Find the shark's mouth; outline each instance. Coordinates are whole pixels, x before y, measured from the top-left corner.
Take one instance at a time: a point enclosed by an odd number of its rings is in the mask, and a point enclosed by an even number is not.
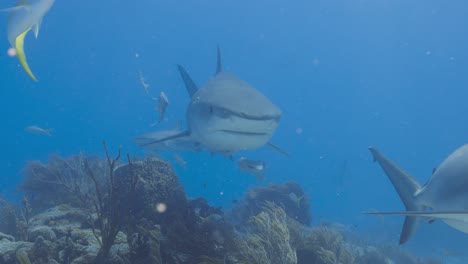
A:
[[[243,135],[252,136],[263,136],[268,134],[269,133],[259,132],[251,132],[245,131],[231,130],[223,129],[218,131],[231,134]]]
[[[225,112],[226,113],[230,113],[230,114],[241,118],[244,119],[259,121],[264,121],[273,120],[277,122],[280,120],[281,116],[275,115],[263,114],[265,115],[254,115],[243,112],[231,111],[227,109],[219,107],[218,107],[220,110]]]

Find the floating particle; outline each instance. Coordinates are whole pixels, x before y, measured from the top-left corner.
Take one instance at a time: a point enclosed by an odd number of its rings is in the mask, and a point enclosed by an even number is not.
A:
[[[301,135],[303,133],[303,129],[301,128],[296,128],[296,134]]]
[[[12,57],[16,56],[17,52],[16,54],[16,49],[14,48],[9,48],[7,51],[8,56]]]
[[[164,203],[157,203],[156,208],[157,212],[162,213],[164,213],[167,209],[167,205]]]

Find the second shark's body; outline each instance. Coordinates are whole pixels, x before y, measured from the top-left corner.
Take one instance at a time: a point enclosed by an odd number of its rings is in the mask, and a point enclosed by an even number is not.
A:
[[[408,211],[406,212],[398,212],[376,213],[379,214],[394,214],[407,216],[404,224],[400,239],[400,244],[404,243],[410,239],[414,233],[422,217],[426,217],[432,220],[439,219],[445,222],[449,225],[463,232],[468,233],[468,145],[464,145],[448,156],[434,172],[432,176],[426,185],[422,186],[409,174],[403,170],[377,150],[373,148],[370,148],[374,158],[378,162],[393,184]]]

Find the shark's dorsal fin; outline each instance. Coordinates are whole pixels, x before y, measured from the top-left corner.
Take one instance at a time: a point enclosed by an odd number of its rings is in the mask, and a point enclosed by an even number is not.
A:
[[[221,53],[219,45],[217,47],[217,61],[216,72],[215,76],[216,75],[222,72],[222,66]]]
[[[182,78],[185,85],[187,91],[191,99],[196,92],[197,92],[198,88],[188,73],[181,65],[177,65],[179,72]]]

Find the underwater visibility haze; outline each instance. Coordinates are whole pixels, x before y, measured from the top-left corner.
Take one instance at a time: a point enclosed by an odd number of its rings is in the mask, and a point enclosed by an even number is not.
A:
[[[0,263],[320,263],[468,263],[468,210],[467,103],[468,93],[468,4],[464,1],[392,1],[382,0],[304,1],[265,0],[245,1],[101,1],[7,0],[0,2],[0,100],[2,151],[0,165]]]

